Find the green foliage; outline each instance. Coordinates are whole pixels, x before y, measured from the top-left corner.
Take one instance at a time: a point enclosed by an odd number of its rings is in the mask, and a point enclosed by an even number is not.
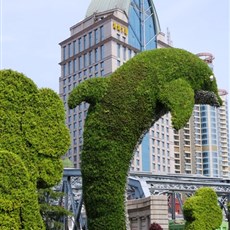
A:
[[[0,153],[0,229],[16,229],[43,229],[43,222],[39,212],[38,197],[37,197],[35,185],[29,179],[29,174],[23,162],[19,156],[13,153],[3,150]]]
[[[187,230],[201,230],[205,229],[214,230],[220,227],[220,226],[222,222],[222,213],[221,209],[218,204],[217,196],[214,190],[210,188],[205,188],[205,187],[197,190],[193,197],[188,198],[184,204],[183,209],[184,217],[186,221],[185,228]]]
[[[63,161],[63,167],[66,168],[74,168],[73,162],[67,158],[64,158]]]
[[[0,77],[0,160],[1,170],[4,170],[1,180],[0,191],[0,199],[5,201],[0,204],[4,206],[0,210],[0,214],[3,219],[0,223],[8,223],[4,229],[43,229],[43,224],[41,224],[41,218],[37,201],[37,188],[46,188],[54,185],[59,182],[62,176],[63,167],[61,157],[67,150],[70,143],[69,132],[65,125],[65,113],[63,104],[58,95],[53,91],[49,89],[38,89],[36,85],[28,78],[22,74],[11,70],[0,70]],[[3,156],[9,156],[4,159]]]
[[[127,174],[134,150],[146,131],[163,115],[168,112],[172,113],[173,124],[176,129],[183,127],[191,115],[195,100],[194,95],[201,90],[206,91],[211,91],[216,95],[216,99],[220,100],[217,93],[216,80],[210,81],[210,76],[214,74],[205,63],[193,54],[183,50],[170,48],[172,49],[160,49],[143,52],[139,54],[127,62],[114,72],[110,77],[91,79],[85,81],[73,90],[69,97],[68,103],[70,108],[73,108],[83,101],[90,103],[90,105],[84,128],[84,142],[81,167],[83,179],[83,187],[84,199],[88,220],[88,226],[90,230],[97,230],[101,229],[114,230],[121,230],[126,228],[125,219],[124,198],[126,179]],[[199,102],[203,102],[201,98]]]
[[[61,220],[66,217],[71,215],[73,214],[66,210],[62,207],[58,205],[58,201],[63,195],[63,193],[55,191],[49,188],[47,189],[39,189],[39,197],[40,211],[42,218],[44,221],[46,230],[62,230],[64,226]]]

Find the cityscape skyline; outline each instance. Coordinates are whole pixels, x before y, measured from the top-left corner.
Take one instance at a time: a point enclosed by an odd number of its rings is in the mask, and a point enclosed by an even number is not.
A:
[[[40,87],[48,87],[53,89],[58,93],[58,80],[60,76],[60,67],[58,64],[61,60],[58,43],[70,34],[68,28],[85,18],[86,10],[91,0],[77,1],[69,0],[67,7],[63,9],[63,1],[56,1],[54,6],[51,2],[42,1],[33,3],[27,0],[23,0],[20,4],[16,2],[1,0],[1,42],[0,59],[1,68],[10,68],[24,73],[36,83]],[[229,34],[228,30],[229,22],[229,2],[225,0],[220,5],[217,0],[189,1],[175,0],[169,2],[165,0],[156,0],[154,2],[158,15],[162,31],[167,35],[167,26],[171,34],[171,38],[174,47],[182,48],[195,53],[204,52],[208,52],[213,54],[215,58],[214,63],[214,71],[216,75],[219,87],[229,91]]]
[[[66,111],[66,123],[69,128],[72,139],[71,146],[66,155],[74,163],[74,167],[80,168],[81,160],[81,153],[83,145],[83,139],[84,121],[87,115],[88,104],[83,103],[71,111],[67,105],[68,96],[72,89],[86,79],[99,76],[108,76],[112,73],[120,66],[139,52],[150,49],[161,48],[168,47],[172,45],[169,37],[163,33],[159,33],[159,22],[154,8],[149,1],[145,1],[137,3],[135,0],[122,2],[119,0],[115,1],[111,1],[105,6],[98,0],[93,0],[89,6],[86,14],[88,17],[71,26],[70,29],[70,35],[64,40],[60,42],[61,50],[61,60],[60,95],[63,99]],[[219,138],[226,137],[228,122],[227,116],[223,117],[227,126],[225,126],[221,123],[221,133],[219,133],[219,122],[216,108],[206,107],[197,105],[189,122],[179,133],[172,129],[170,115],[164,116],[156,122],[143,139],[141,144],[136,150],[130,169],[132,171],[150,171],[154,173],[175,173],[197,174],[211,176],[218,176],[222,175],[222,165],[228,165],[228,146],[228,137],[224,144],[223,152],[220,148],[220,143]],[[207,60],[211,69],[213,68],[212,58]],[[223,176],[228,176],[228,168],[224,167],[224,172]],[[212,159],[215,154],[215,161],[212,166]],[[205,163],[205,168],[203,169],[202,163]],[[224,158],[224,162],[218,160]],[[220,165],[218,168],[218,161]]]
[[[70,131],[72,139],[71,149],[68,151],[67,156],[74,161],[74,166],[80,168],[80,157],[83,141],[83,136],[84,120],[87,114],[88,105],[84,103],[74,111],[70,111],[67,106],[68,95],[75,86],[86,79],[96,76],[108,76],[118,67],[137,53],[146,49],[161,48],[154,44],[156,35],[158,40],[165,47],[171,46],[178,48],[184,48],[174,43],[169,30],[160,29],[161,21],[157,5],[152,17],[150,17],[150,11],[146,9],[146,21],[144,16],[139,17],[146,22],[146,31],[144,27],[138,28],[139,19],[135,19],[136,16],[134,8],[139,6],[134,1],[130,6],[134,10],[129,12],[126,4],[126,14],[121,16],[122,13],[118,11],[112,15],[97,14],[92,17],[83,18],[69,26],[70,30],[70,34],[58,42],[62,49],[61,56],[59,63],[61,67],[59,71],[59,93],[63,100],[67,114],[66,121]],[[172,133],[169,135],[168,129],[172,131],[168,118],[164,117],[161,124],[157,125],[161,127],[161,134],[156,125],[143,140],[144,144],[139,147],[133,160],[132,169],[139,171],[139,170],[174,173],[174,158],[177,156],[175,161],[180,165],[185,161],[187,173],[198,172],[193,170],[196,164],[193,158],[184,160],[184,147],[172,139]],[[167,18],[172,18],[175,20],[182,17],[188,7],[191,11],[195,5],[191,3],[182,5],[179,9],[174,5],[168,13],[166,9]],[[98,4],[94,0],[90,5],[84,15],[92,16],[95,11],[103,12],[105,7],[98,8]],[[125,3],[118,1],[110,1],[108,5],[114,4],[111,9],[115,9],[120,3],[120,7],[124,7]],[[193,124],[190,125],[192,129],[186,130],[191,134],[186,136],[189,144],[194,142],[189,138],[193,136]],[[102,25],[100,20],[111,17],[118,21],[108,21],[109,25]],[[214,54],[205,48],[196,52],[188,49],[191,53],[209,53]],[[196,33],[200,35],[202,21],[196,27]],[[178,148],[173,148],[176,152],[175,157],[172,150],[173,144],[181,146],[179,152]],[[175,169],[179,173],[184,173],[183,165]],[[200,156],[200,145],[194,152]],[[158,151],[159,155],[162,151],[162,156],[155,158],[156,150]],[[112,34],[111,28],[117,28],[117,32]],[[204,41],[198,37],[198,46]],[[195,136],[201,137],[200,128]],[[44,59],[49,58],[53,55],[43,55]],[[159,138],[160,135],[164,138],[155,142],[152,141]],[[176,12],[176,16],[170,15],[171,11]],[[179,36],[183,36],[185,34],[183,30],[182,33],[178,32]],[[37,70],[47,73],[42,67]],[[216,66],[214,61],[214,73],[216,73]],[[187,155],[192,148],[186,149]],[[208,14],[205,18],[208,22],[209,14]],[[219,88],[226,89],[226,87],[219,86]],[[149,4],[147,0],[144,7]],[[216,74],[217,80],[219,82],[218,74]],[[148,20],[153,17],[153,22]],[[209,46],[208,40],[206,39],[207,46]],[[125,15],[128,15],[129,19],[127,20]],[[226,81],[229,78],[222,78]],[[203,174],[200,169],[199,174]],[[140,44],[137,43],[139,38]],[[193,27],[190,28],[192,32]],[[40,43],[46,45],[47,43]],[[141,14],[141,4],[140,9]]]

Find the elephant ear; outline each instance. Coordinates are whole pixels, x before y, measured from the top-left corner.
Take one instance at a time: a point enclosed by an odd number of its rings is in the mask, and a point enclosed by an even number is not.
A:
[[[73,90],[69,96],[68,103],[69,108],[72,109],[74,108],[82,102],[84,101],[92,105],[96,104],[106,93],[107,91],[109,78],[93,78],[85,81],[80,84],[75,88]]]
[[[194,98],[194,92],[190,85],[186,80],[182,79],[177,79],[172,81],[171,81],[163,85],[160,90],[159,97],[160,102],[171,112],[172,118],[172,123],[174,128],[178,130],[179,129],[185,126],[192,114],[193,109],[195,101]]]

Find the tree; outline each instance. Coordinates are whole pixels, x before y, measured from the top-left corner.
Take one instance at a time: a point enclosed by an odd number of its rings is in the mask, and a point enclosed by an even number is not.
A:
[[[102,78],[93,78],[85,81],[78,85],[71,93],[68,100],[69,109],[73,109],[83,101],[90,104],[84,127],[84,142],[81,161],[81,167],[83,182],[83,194],[89,229],[94,230],[104,229],[111,230],[122,230],[126,229],[124,198],[126,179],[133,153],[144,135],[155,122],[162,116],[168,112],[172,113],[172,123],[175,129],[179,129],[185,125],[191,116],[195,102],[210,104],[218,107],[222,103],[217,91],[216,79],[210,80],[210,76],[213,74],[210,68],[200,59],[196,56],[184,50],[172,48],[166,49],[159,49],[143,52],[128,61],[113,73],[110,77]],[[202,97],[209,92],[209,97]],[[202,101],[203,98],[207,99]]]
[[[183,207],[183,211],[185,220],[186,220],[185,227],[186,230],[201,230],[205,229],[212,230],[219,228],[222,222],[222,213],[221,209],[218,204],[217,196],[214,190],[210,188],[205,187],[197,190],[194,195],[186,200]]]
[[[61,206],[58,203],[59,199],[63,196],[63,193],[54,190],[50,188],[46,189],[40,189],[38,190],[39,198],[40,211],[43,221],[44,221],[46,230],[62,230],[63,228],[63,224],[62,222],[63,218],[67,217],[72,215],[72,213],[65,209]]]
[[[64,158],[63,161],[63,167],[66,168],[74,168],[73,162],[68,159],[69,158]]]
[[[1,204],[0,213],[1,217],[6,220],[11,219],[14,227],[4,229],[42,229],[45,227],[41,223],[41,218],[39,211],[37,189],[42,188],[48,188],[58,183],[62,176],[63,167],[61,157],[68,150],[70,139],[68,130],[64,123],[65,119],[65,113],[63,103],[55,92],[50,89],[38,89],[31,79],[22,74],[12,70],[0,70],[0,149],[1,151],[0,164],[3,175],[0,187],[0,199],[5,201]],[[23,191],[23,196],[20,191]],[[26,186],[22,185],[26,183]]]

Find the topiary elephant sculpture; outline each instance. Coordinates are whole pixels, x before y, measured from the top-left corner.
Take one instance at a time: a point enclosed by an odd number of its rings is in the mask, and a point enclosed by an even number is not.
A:
[[[63,103],[57,94],[52,89],[38,89],[36,85],[28,78],[24,75],[15,71],[9,70],[1,70],[0,73],[0,229],[28,229],[39,230],[45,228],[40,214],[37,191],[38,188],[47,188],[55,185],[61,180],[63,168],[61,156],[65,154],[68,149],[70,140],[69,132],[65,124],[65,113]]]
[[[126,181],[131,159],[136,148],[140,142],[143,136],[149,129],[160,117],[169,112],[172,114],[172,123],[175,129],[179,129],[184,126],[191,116],[195,102],[218,106],[222,103],[218,95],[216,81],[215,79],[209,79],[213,74],[209,66],[196,56],[184,50],[173,48],[168,48],[142,52],[127,62],[114,72],[111,76],[104,78],[95,78],[84,81],[71,92],[68,102],[70,109],[74,108],[83,101],[88,102],[90,105],[84,127],[84,141],[81,166],[83,181],[83,194],[88,220],[88,226],[90,230],[97,230],[101,229],[112,230],[121,230],[126,228],[124,200],[125,188]]]

